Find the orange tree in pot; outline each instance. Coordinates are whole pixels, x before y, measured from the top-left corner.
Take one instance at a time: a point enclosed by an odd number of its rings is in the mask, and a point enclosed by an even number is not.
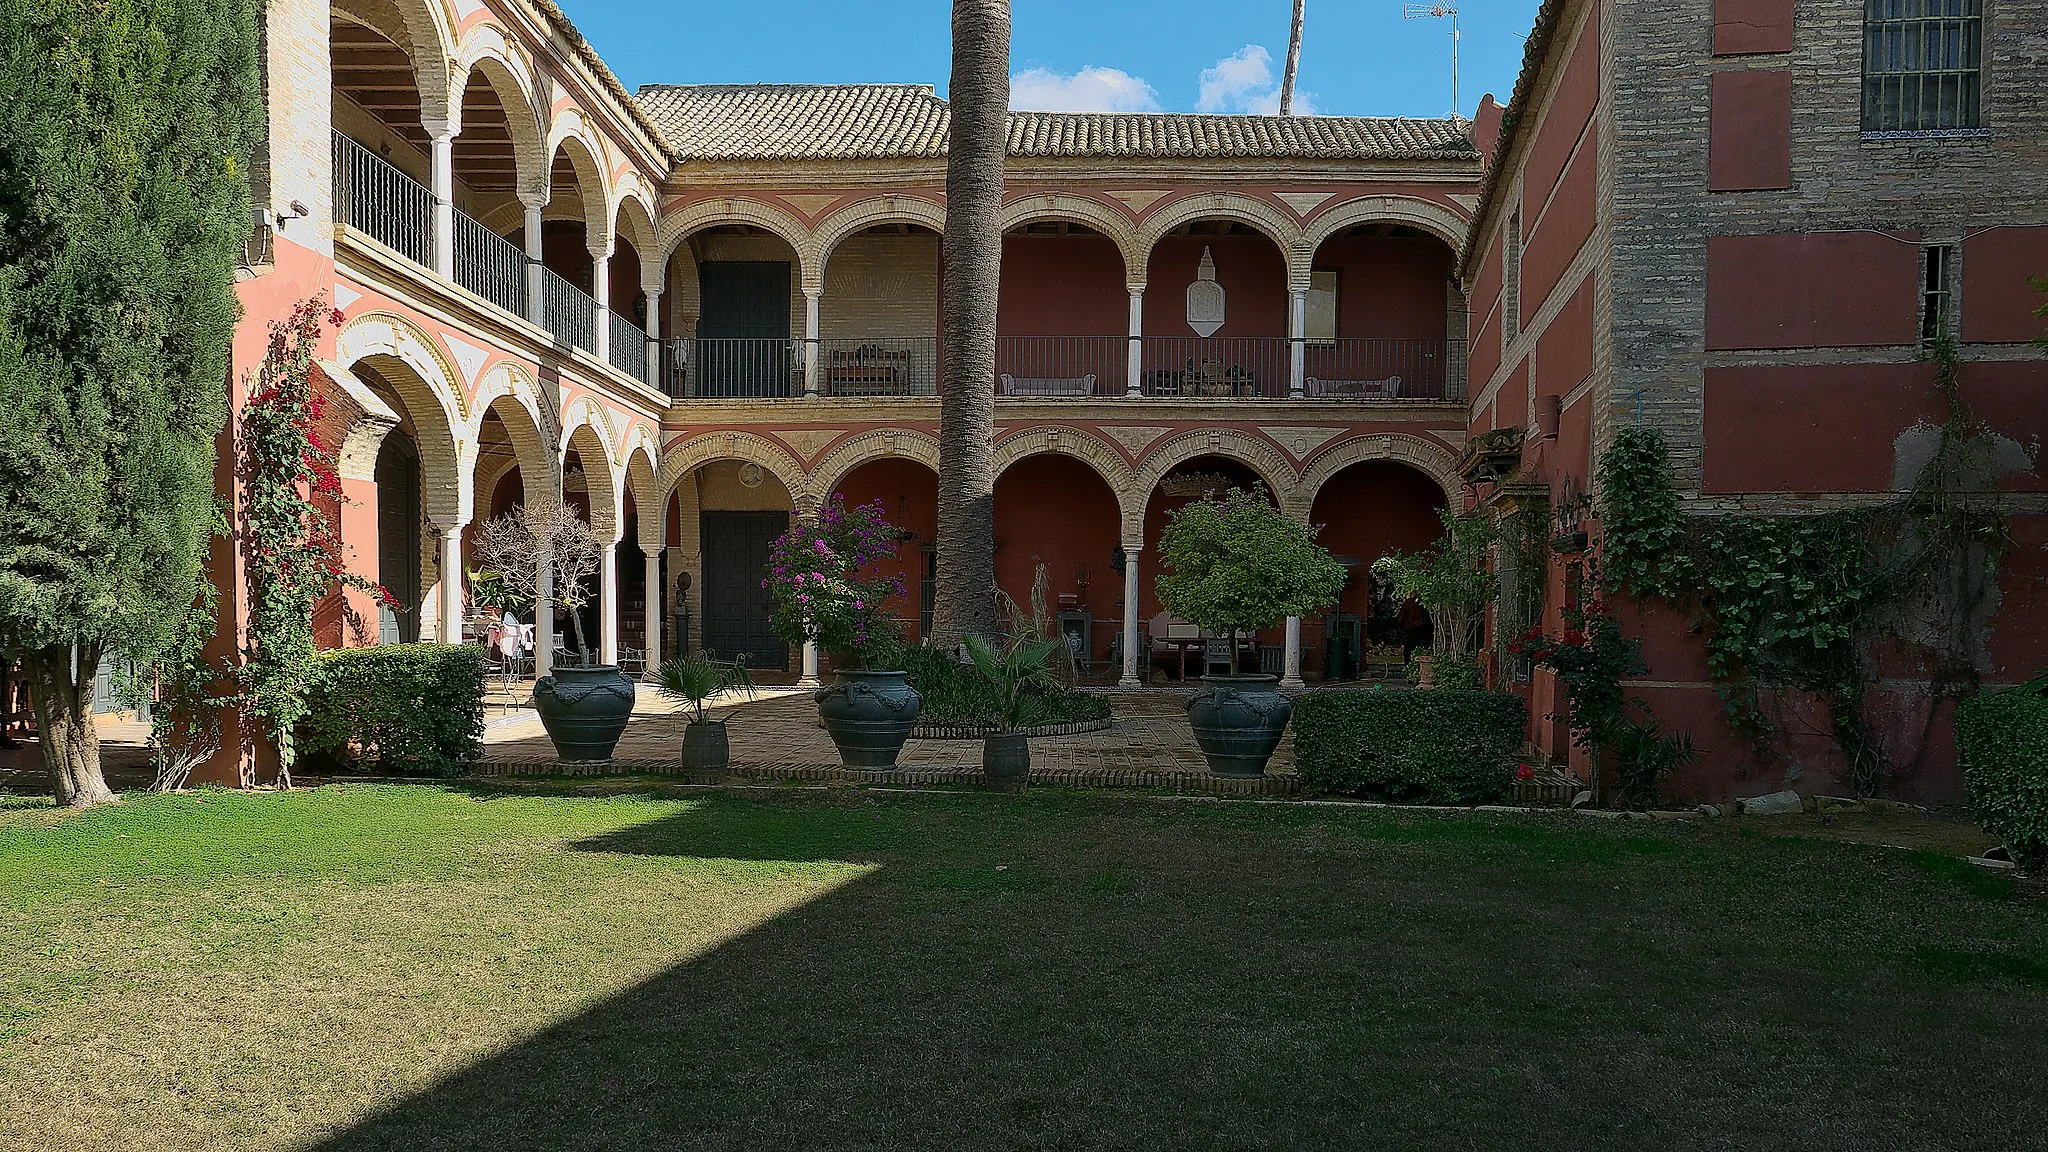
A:
[[[1271,504],[1263,487],[1212,494],[1171,513],[1159,546],[1163,571],[1155,587],[1167,610],[1229,640],[1234,660],[1240,636],[1280,624],[1287,617],[1311,614],[1337,603],[1346,579],[1346,569],[1319,542],[1317,527],[1291,519]],[[1191,725],[1213,773],[1235,777],[1260,777],[1286,727],[1292,708],[1272,675],[1203,676],[1204,685],[1186,704]]]

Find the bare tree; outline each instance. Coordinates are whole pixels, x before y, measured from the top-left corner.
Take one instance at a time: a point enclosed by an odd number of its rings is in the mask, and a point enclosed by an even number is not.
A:
[[[580,659],[585,666],[593,662],[581,620],[581,609],[592,601],[592,589],[584,582],[599,571],[604,550],[593,529],[573,508],[560,502],[523,506],[486,522],[480,530],[476,552],[480,576],[498,580],[505,590],[520,597],[520,606],[540,599],[544,559],[552,563],[547,598],[568,613]],[[551,643],[551,638],[541,637],[539,643]]]
[[[1293,0],[1291,34],[1284,70],[1279,105],[1279,113],[1284,116],[1292,115],[1293,97],[1299,63],[1303,32],[1305,0]]]
[[[953,61],[949,93],[951,120],[947,175],[947,211],[943,242],[945,367],[941,400],[937,575],[933,636],[950,642],[969,634],[992,636],[998,627],[995,597],[993,459],[996,326],[1002,242],[1000,216],[1008,133],[1010,10],[1008,0],[955,0],[952,13]]]

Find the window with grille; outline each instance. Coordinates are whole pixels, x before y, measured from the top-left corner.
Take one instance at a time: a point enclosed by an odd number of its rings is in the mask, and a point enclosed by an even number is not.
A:
[[[1504,243],[1503,264],[1503,287],[1501,307],[1503,353],[1521,331],[1521,267],[1523,250],[1521,209],[1518,205],[1510,218]]]
[[[1923,340],[1933,340],[1942,335],[1948,326],[1948,313],[1952,296],[1951,280],[1955,251],[1954,246],[1946,244],[1933,244],[1924,246],[1923,290],[1921,308],[1921,336]]]
[[[1863,127],[1865,132],[1941,132],[1980,128],[1983,0],[1866,0]]]

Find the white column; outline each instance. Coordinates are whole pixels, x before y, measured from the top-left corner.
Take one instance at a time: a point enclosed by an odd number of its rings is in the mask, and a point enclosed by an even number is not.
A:
[[[431,189],[433,200],[433,258],[435,270],[451,280],[454,274],[454,220],[452,154],[453,131],[447,124],[427,125],[431,138]]]
[[[820,394],[823,375],[820,352],[821,310],[822,287],[816,290],[805,288],[805,357],[804,394],[813,397]]]
[[[618,657],[618,540],[611,540],[605,544],[601,557],[600,588],[600,664],[616,665]]]
[[[1290,294],[1290,356],[1289,395],[1296,398],[1303,397],[1305,388],[1305,346],[1307,289],[1293,289]]]
[[[1288,616],[1285,622],[1285,644],[1281,687],[1295,689],[1306,687],[1301,675],[1301,650],[1302,622],[1299,616]]]
[[[660,550],[656,549],[645,553],[645,643],[647,655],[646,673],[650,677],[656,673],[662,660],[662,595]]]
[[[819,670],[819,651],[816,641],[808,640],[802,645],[801,656],[801,677],[798,683],[798,687],[820,687]]]
[[[642,286],[648,300],[646,334],[647,338],[646,383],[657,390],[661,388],[659,351],[661,335],[660,306],[662,291],[660,286]]]
[[[1126,285],[1129,294],[1128,317],[1128,330],[1129,338],[1127,370],[1127,395],[1131,397],[1142,396],[1143,298],[1145,288],[1143,284]]]
[[[1124,547],[1125,554],[1123,635],[1122,640],[1123,667],[1119,687],[1133,689],[1142,685],[1138,677],[1140,643],[1145,641],[1140,635],[1140,617],[1139,612],[1141,547],[1126,543]]]
[[[553,577],[551,558],[543,557],[538,563],[535,617],[535,673],[537,678],[551,676],[554,646]]]
[[[593,317],[595,326],[594,337],[594,346],[590,351],[601,361],[609,361],[609,341],[610,333],[609,312],[609,253],[592,250],[593,268],[592,294],[594,301]]]
[[[451,526],[441,526],[439,606],[440,612],[440,641],[445,644],[458,644],[462,642],[463,600],[463,579],[461,537],[464,525],[459,524]]]
[[[545,327],[543,305],[543,241],[542,232],[545,201],[536,202],[525,201],[524,247],[527,260],[527,319],[536,325]]]

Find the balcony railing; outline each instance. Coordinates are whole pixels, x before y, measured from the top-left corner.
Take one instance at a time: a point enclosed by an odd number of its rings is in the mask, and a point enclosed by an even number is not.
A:
[[[823,395],[834,396],[932,396],[938,393],[941,370],[938,341],[935,337],[832,339],[818,341],[818,388]]]
[[[611,364],[623,372],[643,381],[647,378],[647,338],[645,332],[628,318],[616,312],[606,311],[610,321],[608,353]]]
[[[1142,339],[1141,386],[1145,397],[1238,398],[1286,398],[1289,394],[1289,344],[1285,338],[1147,336]]]
[[[1448,341],[1362,338],[1308,343],[1304,350],[1304,398],[1353,402],[1388,401],[1456,401],[1464,399],[1463,356],[1452,357],[1454,346]]]
[[[1002,397],[1031,398],[1073,398],[1110,397],[1126,395],[1129,340],[1126,336],[1002,336],[997,339],[997,394]]]
[[[802,342],[785,339],[750,339],[679,338],[663,341],[662,387],[673,398],[782,398],[802,393],[802,374],[800,366]]]
[[[595,315],[596,303],[593,297],[551,269],[543,267],[541,271],[542,318],[544,326],[562,343],[590,351],[595,351]]]
[[[454,269],[456,282],[514,315],[525,316],[527,311],[527,257],[522,249],[466,214],[454,212]]]
[[[370,149],[336,131],[332,137],[334,192],[337,217],[352,230],[361,232],[423,266],[432,266],[434,199],[431,191]]]

